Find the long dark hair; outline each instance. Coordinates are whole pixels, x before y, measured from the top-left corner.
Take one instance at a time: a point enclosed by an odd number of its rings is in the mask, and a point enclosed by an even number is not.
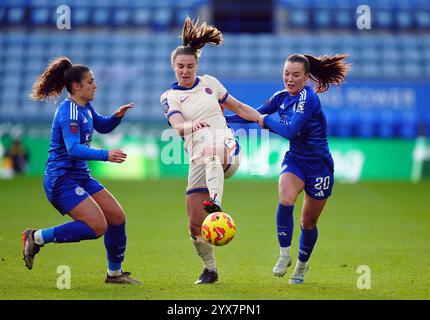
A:
[[[209,25],[205,22],[200,22],[198,18],[195,23],[191,18],[187,17],[184,22],[182,33],[182,45],[176,48],[172,53],[171,58],[172,64],[177,56],[182,54],[193,55],[196,59],[198,61],[201,54],[201,51],[205,44],[209,43],[210,44],[218,46],[222,44],[223,40],[223,36],[221,32],[214,26]]]
[[[81,82],[85,72],[90,71],[90,69],[86,66],[77,64],[73,65],[70,59],[64,56],[55,58],[37,79],[33,86],[30,96],[33,100],[44,100],[50,97],[57,97],[61,95],[65,86],[69,93],[72,93],[72,83],[77,82],[77,83]]]
[[[338,54],[331,56],[324,55],[317,58],[313,56],[309,55],[293,54],[288,57],[286,61],[295,62],[299,62],[303,63],[305,72],[307,75],[309,72],[310,79],[314,81],[317,85],[316,90],[317,93],[321,93],[327,91],[330,84],[334,84],[339,85],[343,82],[345,77],[349,70],[350,65],[344,61],[349,56],[345,54]]]

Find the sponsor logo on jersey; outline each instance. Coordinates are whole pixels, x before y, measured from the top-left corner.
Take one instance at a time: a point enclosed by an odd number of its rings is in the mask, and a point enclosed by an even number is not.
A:
[[[186,100],[190,97],[188,96],[184,98],[182,98],[180,99],[180,103],[186,102],[184,101]]]
[[[208,87],[206,89],[205,87],[205,92],[210,95],[213,93],[212,89]]]
[[[84,122],[83,120],[84,125],[86,123],[88,123],[88,121],[86,117],[84,115]]]
[[[78,121],[74,120],[73,120],[71,121],[70,122],[70,127],[69,125],[70,131],[73,134],[77,134],[78,132]]]

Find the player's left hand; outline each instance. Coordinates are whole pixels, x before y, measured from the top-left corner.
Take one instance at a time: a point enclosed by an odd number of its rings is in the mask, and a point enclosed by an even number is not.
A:
[[[264,117],[268,115],[260,115],[257,119],[257,123],[259,124],[261,128],[265,128],[264,125]]]
[[[134,103],[131,103],[124,105],[118,108],[114,113],[117,118],[119,118],[123,117],[128,110],[134,107]]]

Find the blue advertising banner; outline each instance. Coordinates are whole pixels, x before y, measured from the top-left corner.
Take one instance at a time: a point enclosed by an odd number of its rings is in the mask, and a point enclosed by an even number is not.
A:
[[[351,110],[378,110],[411,111],[416,112],[418,116],[423,116],[429,113],[430,107],[427,105],[430,100],[430,82],[411,82],[363,80],[349,80],[339,87],[332,86],[327,92],[319,95],[324,108],[328,110],[350,109]],[[258,81],[254,80],[250,81],[222,81],[229,92],[238,99],[249,104],[254,107],[261,105],[270,98],[272,94],[284,88],[281,78],[280,81]]]

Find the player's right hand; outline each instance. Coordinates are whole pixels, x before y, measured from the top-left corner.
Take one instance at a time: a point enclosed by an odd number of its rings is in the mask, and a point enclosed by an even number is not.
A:
[[[198,130],[206,127],[210,127],[211,126],[207,123],[203,121],[199,121],[201,122],[194,123],[192,127],[192,132],[194,132]]]
[[[108,160],[109,162],[120,163],[124,162],[127,156],[122,150],[116,149],[112,149],[114,150],[109,150],[108,156]]]

